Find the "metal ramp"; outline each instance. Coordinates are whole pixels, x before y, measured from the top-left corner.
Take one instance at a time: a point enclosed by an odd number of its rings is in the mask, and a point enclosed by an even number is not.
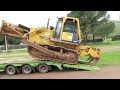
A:
[[[78,69],[78,70],[82,70],[95,71],[99,70],[101,69],[97,66],[94,66],[94,65],[87,63],[89,62],[83,61],[79,61],[78,64],[73,65],[67,64],[63,64],[64,67]]]

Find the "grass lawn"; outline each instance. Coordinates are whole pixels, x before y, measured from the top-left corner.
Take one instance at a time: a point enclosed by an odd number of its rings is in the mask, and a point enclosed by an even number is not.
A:
[[[113,51],[109,51],[101,52],[100,57],[101,57],[100,60],[97,65],[100,66],[105,66],[116,65],[120,65],[120,50],[111,50]]]
[[[23,58],[24,57],[25,58],[30,57],[30,56],[27,51],[27,49],[22,49],[20,50],[13,50],[5,51],[5,50],[0,52],[0,58]]]
[[[100,59],[98,63],[97,62],[97,66],[107,66],[116,65],[120,65],[120,50],[113,50],[111,51],[105,51],[100,53]],[[82,57],[79,59],[84,60],[85,60],[89,57],[84,56],[86,57]]]
[[[9,51],[4,50],[0,52],[0,55],[9,54],[16,54],[27,53],[27,49],[21,49],[17,50],[13,49],[15,50],[7,50]]]
[[[109,46],[120,46],[120,40],[114,41],[109,40],[109,42],[102,42],[94,43],[94,44],[92,43],[86,44],[94,47],[98,47]]]

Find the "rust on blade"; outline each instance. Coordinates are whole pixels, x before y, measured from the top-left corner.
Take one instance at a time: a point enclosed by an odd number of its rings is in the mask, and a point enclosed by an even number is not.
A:
[[[24,38],[22,36],[23,36],[23,31],[22,28],[20,28],[16,26],[4,21],[4,20],[2,20],[2,23],[0,28],[0,34],[6,35],[12,37],[21,39]],[[11,27],[14,27],[14,28]],[[15,29],[14,29],[15,28]]]
[[[5,31],[3,29],[3,24],[5,24],[5,21],[3,19],[2,22],[0,29],[0,34],[4,34],[1,32]]]

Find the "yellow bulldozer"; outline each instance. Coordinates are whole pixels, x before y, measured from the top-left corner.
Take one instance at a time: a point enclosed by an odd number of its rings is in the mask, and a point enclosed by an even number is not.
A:
[[[90,46],[87,46],[81,45],[82,37],[81,39],[80,25],[79,18],[67,17],[59,17],[55,28],[51,26],[50,28],[41,27],[37,28],[30,28],[20,24],[19,25],[15,25],[11,23],[7,22],[3,20],[2,23],[0,30],[0,34],[6,35],[12,37],[21,39],[22,41],[28,45],[28,53],[34,57],[41,61],[51,61],[58,62],[62,63],[75,64],[79,61],[82,56],[89,56],[87,60],[90,63],[96,64],[98,61],[100,57],[100,49],[94,48]]]

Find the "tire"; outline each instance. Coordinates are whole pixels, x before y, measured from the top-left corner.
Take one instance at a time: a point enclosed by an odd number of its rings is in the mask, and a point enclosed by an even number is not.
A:
[[[5,70],[5,72],[9,75],[15,75],[16,73],[16,68],[15,67],[11,65],[12,66],[7,66]]]
[[[31,74],[32,73],[32,69],[30,65],[24,65],[22,68],[22,73],[25,74]]]
[[[49,70],[49,66],[45,64],[40,65],[38,67],[38,71],[41,73],[47,73]]]

